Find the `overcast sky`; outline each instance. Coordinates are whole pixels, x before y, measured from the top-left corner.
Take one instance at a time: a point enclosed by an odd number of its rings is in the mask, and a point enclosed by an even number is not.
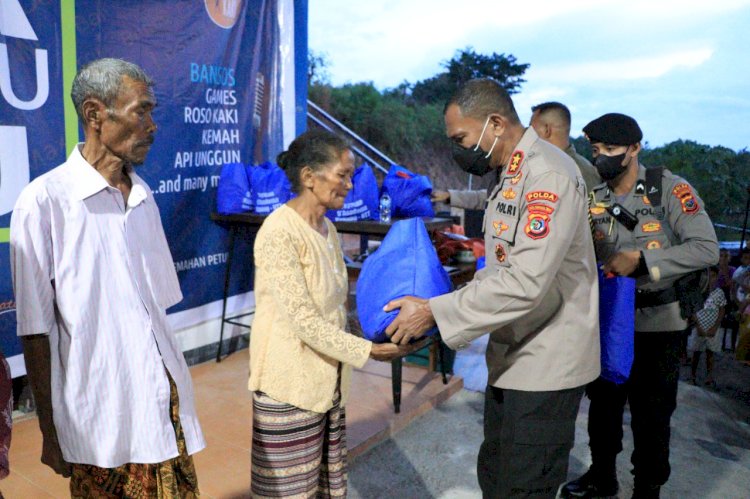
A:
[[[507,53],[531,65],[525,76],[527,81],[513,98],[522,120],[528,122],[530,105],[552,99],[567,104],[573,115],[572,135],[579,135],[584,124],[606,112],[623,112],[636,118],[644,132],[644,139],[654,147],[680,138],[738,149],[750,148],[750,0],[526,0],[514,2],[496,0],[309,0],[309,49],[328,54],[332,84],[371,81],[380,89],[427,78],[441,72],[441,63],[451,58],[457,50],[470,46],[480,53]]]

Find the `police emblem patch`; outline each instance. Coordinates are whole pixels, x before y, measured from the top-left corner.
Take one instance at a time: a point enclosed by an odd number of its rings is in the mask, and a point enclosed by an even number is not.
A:
[[[499,263],[501,263],[505,262],[506,258],[507,257],[506,252],[502,244],[497,244],[495,250],[495,254],[497,259]]]
[[[512,155],[508,167],[508,173],[513,174],[517,172],[521,165],[524,159],[524,155],[523,151],[517,150]]]
[[[657,240],[651,240],[653,241],[649,241],[646,245],[646,249],[649,250],[656,249],[660,249],[661,247],[661,243]]]
[[[536,201],[548,201],[553,203],[558,201],[559,198],[557,194],[547,191],[535,191],[529,192],[526,196],[526,200],[530,203]]]
[[[502,196],[506,199],[510,200],[515,199],[517,195],[516,192],[509,188],[510,189],[507,189],[502,192]]]
[[[647,222],[649,223],[644,223],[642,226],[642,231],[645,233],[650,233],[657,232],[661,230],[661,224],[658,222]]]
[[[532,214],[550,215],[556,210],[552,207],[544,204],[538,203],[528,204],[527,208],[528,212]]]
[[[503,232],[509,229],[509,225],[508,227],[504,222],[500,221],[493,221],[493,226],[495,230],[495,235],[499,237],[500,236],[501,236]]]
[[[540,239],[546,237],[549,233],[549,216],[538,213],[532,213],[528,218],[528,222],[525,227],[525,234],[532,239]]]
[[[700,208],[689,185],[685,183],[681,183],[674,187],[672,192],[681,204],[681,208],[684,213],[692,214],[698,212]]]

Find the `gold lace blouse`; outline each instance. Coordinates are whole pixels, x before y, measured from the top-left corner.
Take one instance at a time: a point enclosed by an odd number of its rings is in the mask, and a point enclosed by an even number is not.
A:
[[[256,270],[254,288],[256,307],[250,342],[250,367],[249,390],[264,392],[273,399],[307,410],[323,413],[331,408],[337,382],[339,363],[342,363],[341,382],[341,404],[346,404],[352,367],[363,367],[369,356],[372,343],[346,332],[346,303],[348,286],[347,273],[335,227],[327,218],[328,238],[316,231],[293,209],[283,205],[266,218],[255,239],[254,252]]]

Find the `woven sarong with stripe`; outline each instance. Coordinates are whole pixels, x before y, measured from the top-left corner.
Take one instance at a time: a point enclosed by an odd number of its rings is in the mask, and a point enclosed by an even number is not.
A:
[[[252,485],[253,497],[280,497],[313,498],[345,497],[347,482],[345,424],[345,413],[339,402],[340,398],[337,393],[333,408],[324,414],[304,410],[275,400],[260,392],[254,392],[253,397]]]

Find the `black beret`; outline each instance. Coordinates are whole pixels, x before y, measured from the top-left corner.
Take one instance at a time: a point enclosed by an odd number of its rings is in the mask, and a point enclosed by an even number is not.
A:
[[[588,123],[583,129],[584,134],[586,135],[591,143],[599,142],[612,145],[630,145],[640,142],[643,136],[642,132],[636,121],[632,118],[626,115],[618,113],[608,113]]]

